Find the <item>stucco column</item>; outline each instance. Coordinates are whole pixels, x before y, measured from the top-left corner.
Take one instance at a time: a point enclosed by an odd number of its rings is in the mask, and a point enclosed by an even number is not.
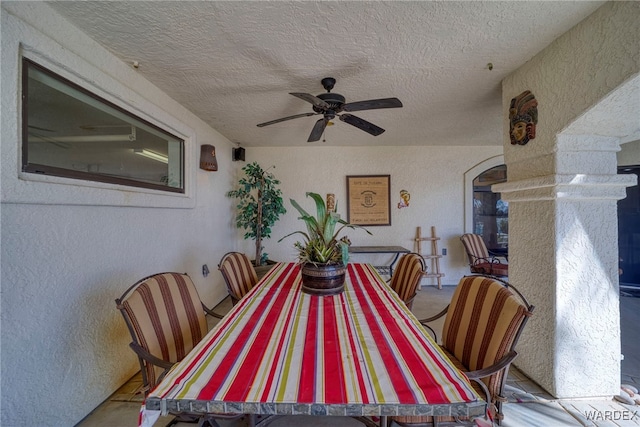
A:
[[[607,396],[619,393],[620,377],[620,346],[617,229],[617,200],[626,197],[625,187],[634,184],[635,177],[616,174],[616,153],[619,149],[618,139],[614,138],[588,136],[562,135],[557,138],[555,150],[540,157],[527,159],[528,177],[494,186],[493,190],[502,193],[502,198],[509,202],[509,244],[510,280],[536,306],[534,315],[525,329],[517,348],[519,356],[515,364],[550,393],[559,398]],[[535,175],[535,165],[539,165],[540,176]]]

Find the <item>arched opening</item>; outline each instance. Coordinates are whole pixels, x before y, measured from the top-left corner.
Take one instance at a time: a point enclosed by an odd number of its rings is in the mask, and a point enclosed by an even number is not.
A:
[[[498,155],[482,161],[471,168],[464,173],[464,233],[474,233],[474,213],[473,209],[474,191],[474,180],[482,173],[492,168],[505,164],[504,157],[503,155]]]
[[[484,171],[474,178],[473,183],[473,233],[481,236],[488,250],[492,253],[505,256],[508,252],[508,203],[501,198],[501,194],[492,191],[491,186],[507,181],[507,166],[503,164],[491,168]]]

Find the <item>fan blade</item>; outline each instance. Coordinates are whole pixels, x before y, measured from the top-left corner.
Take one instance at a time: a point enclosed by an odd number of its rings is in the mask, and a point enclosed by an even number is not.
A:
[[[306,117],[318,114],[320,113],[309,112],[307,113],[303,113],[278,119],[258,124],[257,125],[258,127],[262,127],[281,122],[293,119],[302,117]]]
[[[361,101],[344,104],[343,111],[353,112],[354,111],[368,110],[372,109],[393,108],[398,108],[403,106],[400,100],[396,98],[386,98],[382,99],[377,99]]]
[[[385,130],[365,120],[353,115],[349,114],[343,114],[339,116],[341,121],[345,122],[354,126],[376,137],[386,131]]]
[[[312,104],[313,106],[324,110],[329,108],[329,104],[327,103],[323,100],[317,97],[307,93],[290,93],[290,95],[292,95],[308,102]]]
[[[318,141],[321,137],[329,121],[327,118],[322,118],[317,121],[312,130],[310,134],[307,142],[313,142]]]

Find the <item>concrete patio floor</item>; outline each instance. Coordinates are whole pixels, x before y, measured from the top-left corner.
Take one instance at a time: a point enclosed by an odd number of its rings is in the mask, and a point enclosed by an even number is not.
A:
[[[557,427],[572,426],[595,427],[625,427],[640,426],[640,405],[624,405],[612,399],[556,399],[528,378],[514,366],[510,371],[505,391],[508,402],[503,405],[505,416],[502,427]],[[143,397],[139,392],[141,385],[141,378],[138,374],[83,420],[77,427],[117,427],[136,426]],[[640,298],[636,297],[621,296],[621,318],[624,359],[622,363],[622,382],[640,388],[640,347],[638,331],[640,327]],[[427,317],[440,311],[449,302],[454,286],[444,286],[440,291],[435,287],[423,286],[414,302],[413,311],[420,318]],[[361,423],[353,419],[345,417],[323,417],[294,416],[281,418],[268,425],[272,427],[363,427]],[[241,427],[247,425],[244,420],[230,421],[220,420],[220,427]],[[226,299],[216,307],[216,312],[225,313],[230,307],[230,300]],[[161,417],[154,426],[165,426],[173,417]],[[177,427],[195,426],[195,424],[177,423]],[[434,329],[439,332],[443,324],[436,324]],[[213,324],[217,319],[211,319]]]

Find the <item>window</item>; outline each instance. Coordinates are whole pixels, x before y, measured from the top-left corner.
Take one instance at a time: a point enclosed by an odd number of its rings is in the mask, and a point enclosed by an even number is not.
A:
[[[152,124],[93,94],[75,84],[23,57],[23,123],[22,170],[26,172],[154,189],[184,194],[184,141]]]
[[[476,177],[473,181],[473,233],[482,236],[488,250],[498,254],[508,252],[508,203],[501,199],[500,193],[493,193],[490,186],[507,181],[507,172],[506,165],[499,165],[483,172]]]

